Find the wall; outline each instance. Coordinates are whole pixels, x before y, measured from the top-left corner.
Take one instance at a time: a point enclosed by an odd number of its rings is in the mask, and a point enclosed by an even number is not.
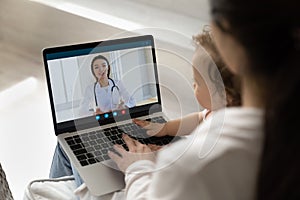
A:
[[[128,0],[131,1],[137,2],[141,3],[159,8],[164,9],[183,14],[189,16],[197,18],[202,20],[207,21],[209,20],[208,13],[209,9],[209,5],[208,0],[162,0],[164,1],[158,0],[150,0],[152,1],[146,0]]]

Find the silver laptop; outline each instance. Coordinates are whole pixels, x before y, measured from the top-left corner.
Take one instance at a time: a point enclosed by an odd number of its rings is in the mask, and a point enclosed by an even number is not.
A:
[[[127,134],[145,144],[152,144],[163,145],[173,141],[174,137],[149,137],[144,130],[132,123],[132,117],[157,122],[165,122],[165,117],[162,111],[161,101],[153,37],[148,35],[134,37],[65,46],[47,48],[43,50],[43,56],[55,132],[59,142],[84,181],[92,194],[99,196],[125,188],[123,175],[107,154],[114,144],[119,144],[128,149],[122,138],[122,134]]]

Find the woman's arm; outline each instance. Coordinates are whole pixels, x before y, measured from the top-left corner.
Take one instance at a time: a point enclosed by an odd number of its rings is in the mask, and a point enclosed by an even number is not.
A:
[[[194,199],[201,194],[202,198],[206,196],[200,192],[201,188],[199,188],[199,181],[193,170],[189,170],[188,168],[193,168],[189,164],[197,161],[197,157],[192,157],[191,162],[190,162],[185,159],[181,161],[182,155],[187,147],[192,144],[192,140],[183,140],[186,142],[175,143],[178,145],[171,146],[159,153],[157,159],[153,160],[157,155],[150,150],[147,146],[126,136],[123,138],[129,149],[129,152],[125,150],[120,146],[116,145],[115,149],[121,156],[113,152],[109,152],[109,156],[116,162],[120,170],[126,173],[125,174],[126,189],[125,190],[127,199],[143,200],[162,199],[168,200],[189,198]],[[189,188],[193,186],[192,192]],[[196,150],[198,151],[199,147],[197,146]]]

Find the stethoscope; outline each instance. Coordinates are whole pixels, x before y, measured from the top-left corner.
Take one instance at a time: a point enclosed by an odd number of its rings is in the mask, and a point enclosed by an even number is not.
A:
[[[111,78],[107,78],[112,82],[113,86],[111,88],[111,95],[112,101],[112,105],[119,105],[120,103],[120,92],[119,88]],[[94,94],[95,104],[97,108],[98,106],[96,92],[96,86],[97,82],[95,82],[94,85]],[[116,92],[117,90],[118,96],[117,98],[115,94],[116,94],[115,90]]]

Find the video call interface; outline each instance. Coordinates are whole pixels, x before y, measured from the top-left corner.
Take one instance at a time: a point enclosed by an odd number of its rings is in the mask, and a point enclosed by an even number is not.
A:
[[[93,48],[70,50],[63,52],[47,54],[46,57],[49,71],[49,75],[56,118],[57,123],[80,119],[93,116],[98,120],[104,120],[107,118],[115,117],[128,114],[130,108],[137,107],[158,102],[155,73],[152,52],[151,40],[146,40],[105,46],[99,45]]]

